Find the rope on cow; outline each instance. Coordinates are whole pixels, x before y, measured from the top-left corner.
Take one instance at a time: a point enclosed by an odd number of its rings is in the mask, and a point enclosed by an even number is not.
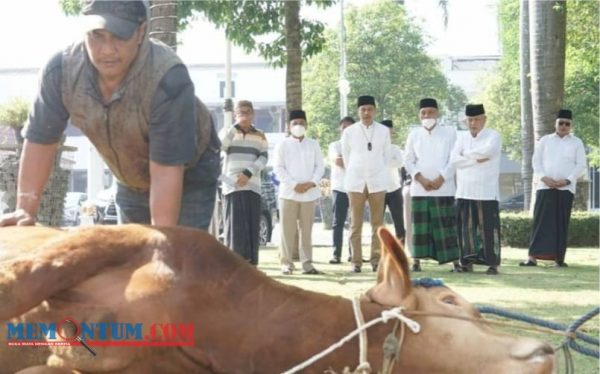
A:
[[[566,325],[537,318],[526,315],[521,313],[509,311],[504,309],[488,306],[478,306],[480,313],[494,314],[503,317],[541,326],[550,329],[564,332],[566,336],[564,340],[558,349],[566,349],[570,348],[580,353],[591,357],[600,358],[600,353],[597,349],[593,350],[583,347],[574,340],[577,338],[591,345],[600,346],[599,339],[580,332],[576,330],[587,321],[600,313],[600,307],[596,307],[586,314],[567,326]],[[570,355],[570,353],[565,352],[565,355]],[[566,359],[570,358],[566,356]]]
[[[362,330],[359,335],[359,365],[354,371],[359,374],[364,373],[371,373],[371,368],[369,363],[367,360],[367,354],[368,346],[366,332],[365,330]],[[365,324],[363,315],[360,306],[360,300],[357,298],[353,298],[352,301],[353,310],[357,327],[360,328]]]
[[[284,372],[283,374],[291,374],[296,373],[308,367],[329,354],[338,349],[343,345],[352,339],[358,334],[379,323],[386,323],[392,319],[398,319],[410,329],[415,334],[419,333],[421,327],[419,323],[403,315],[405,308],[403,307],[396,307],[392,309],[382,311],[381,316],[372,320],[357,328],[335,343],[323,351],[315,355],[303,362]]]

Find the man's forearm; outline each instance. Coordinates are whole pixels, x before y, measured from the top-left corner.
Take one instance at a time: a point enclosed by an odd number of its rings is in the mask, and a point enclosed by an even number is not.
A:
[[[183,189],[183,182],[184,166],[168,166],[157,164],[151,161],[150,170],[151,181],[150,194],[150,205],[151,221],[153,225],[169,226],[173,226],[177,225],[181,208],[181,204]]]
[[[33,217],[37,215],[43,191],[51,173],[58,144],[42,144],[32,143],[26,140],[24,144],[20,162],[18,182],[18,188],[16,209],[23,209]]]

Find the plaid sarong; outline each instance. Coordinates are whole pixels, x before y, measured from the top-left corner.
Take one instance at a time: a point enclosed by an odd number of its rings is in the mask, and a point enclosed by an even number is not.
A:
[[[454,199],[453,197],[412,197],[412,233],[413,237],[411,250],[413,258],[429,258],[437,260],[441,264],[459,259],[459,251],[457,239]]]

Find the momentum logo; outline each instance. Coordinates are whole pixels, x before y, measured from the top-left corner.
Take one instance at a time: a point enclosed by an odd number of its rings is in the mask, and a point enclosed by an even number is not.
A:
[[[153,323],[146,327],[141,323],[122,323],[116,322],[112,323],[102,322],[97,323],[89,322],[78,323],[72,318],[65,318],[57,323],[7,323],[7,346],[83,346],[95,356],[96,352],[90,347],[97,346],[194,346],[194,323]]]

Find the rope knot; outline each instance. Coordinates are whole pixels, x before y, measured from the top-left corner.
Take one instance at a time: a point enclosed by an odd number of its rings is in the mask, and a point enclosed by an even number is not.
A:
[[[417,322],[409,318],[402,314],[405,309],[404,307],[396,307],[389,310],[384,310],[381,315],[382,321],[386,324],[391,318],[396,318],[408,326],[411,331],[416,334],[420,332],[420,324]]]

